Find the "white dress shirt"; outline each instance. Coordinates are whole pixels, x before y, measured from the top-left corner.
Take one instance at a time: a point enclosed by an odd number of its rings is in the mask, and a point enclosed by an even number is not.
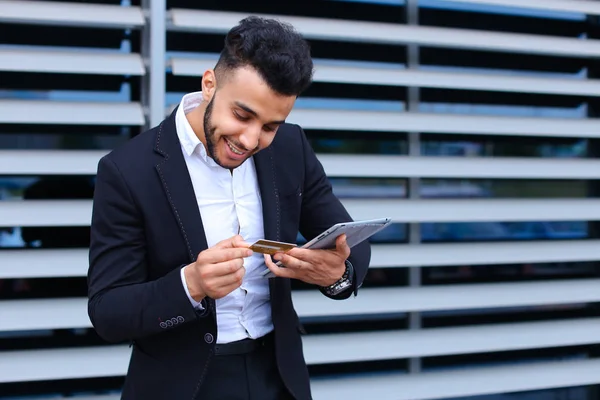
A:
[[[208,155],[204,146],[192,129],[186,117],[187,113],[201,104],[202,98],[201,91],[184,95],[176,114],[176,129],[197,200],[208,246],[211,247],[221,241],[239,233],[249,244],[264,237],[262,206],[254,162],[251,157],[232,172],[228,169],[220,167]],[[268,280],[258,274],[266,268],[262,254],[256,253],[244,260],[245,275],[241,286],[223,298],[216,300],[217,320],[217,343],[226,343],[247,338],[257,338],[263,336],[273,330]],[[203,307],[190,296],[182,269],[181,275],[183,287],[195,308]]]

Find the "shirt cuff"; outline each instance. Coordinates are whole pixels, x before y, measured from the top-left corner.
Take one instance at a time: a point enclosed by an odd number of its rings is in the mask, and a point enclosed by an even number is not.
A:
[[[193,299],[190,294],[189,291],[185,277],[184,269],[188,266],[181,268],[180,273],[183,287],[188,298],[193,306],[196,310],[204,310],[204,308],[200,301],[199,303]]]

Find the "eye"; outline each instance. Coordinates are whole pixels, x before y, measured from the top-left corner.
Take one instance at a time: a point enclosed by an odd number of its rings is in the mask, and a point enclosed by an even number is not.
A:
[[[266,131],[269,132],[275,132],[277,129],[277,127],[275,127],[266,125],[262,128]]]
[[[237,111],[233,111],[234,114],[237,119],[241,121],[248,121],[250,119],[249,117],[240,115]]]

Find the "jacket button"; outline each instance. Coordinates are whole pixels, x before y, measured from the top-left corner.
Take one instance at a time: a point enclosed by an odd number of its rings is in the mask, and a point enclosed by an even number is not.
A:
[[[183,323],[185,320],[182,316],[178,316],[177,319],[177,320],[179,323]]]
[[[164,322],[160,322],[160,327],[164,329],[167,328],[167,324]]]
[[[170,321],[174,324],[172,325],[177,325],[179,322],[177,318],[171,318],[171,320]]]
[[[205,342],[209,344],[213,343],[214,339],[213,335],[209,333],[206,333],[204,336],[204,338]]]

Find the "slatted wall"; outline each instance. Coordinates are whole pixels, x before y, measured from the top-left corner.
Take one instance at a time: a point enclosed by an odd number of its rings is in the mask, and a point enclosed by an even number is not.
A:
[[[116,145],[162,119],[185,92],[199,90],[201,73],[214,65],[225,32],[248,13],[275,15],[294,24],[311,42],[316,67],[315,84],[299,100],[289,120],[304,127],[340,197],[355,219],[390,216],[395,223],[385,234],[374,237],[371,270],[359,297],[335,303],[302,284],[294,283],[294,303],[308,333],[303,339],[316,399],[424,400],[517,393],[546,396],[563,393],[577,399],[597,399],[600,376],[600,266],[600,238],[596,221],[600,221],[598,140],[600,136],[598,63],[600,2],[580,0],[436,0],[390,4],[313,0],[275,4],[233,1],[74,2],[0,0],[0,230],[6,241],[0,244],[0,399],[40,394],[41,398],[117,399],[129,356],[128,346],[104,344],[90,328],[86,305],[87,246],[94,175],[99,158]]]

